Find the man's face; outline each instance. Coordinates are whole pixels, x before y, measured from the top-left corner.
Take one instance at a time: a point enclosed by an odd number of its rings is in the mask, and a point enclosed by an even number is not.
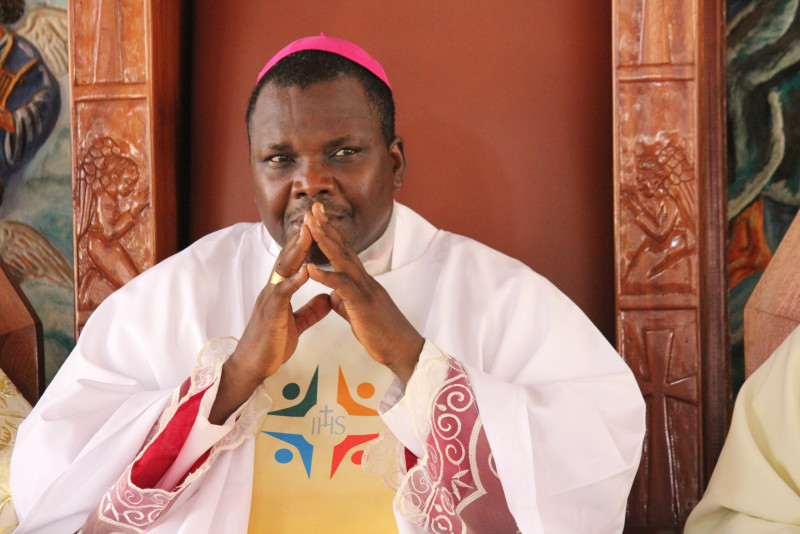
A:
[[[663,189],[663,185],[667,179],[664,167],[661,163],[654,159],[647,158],[638,162],[637,175],[637,181],[640,186],[640,192],[650,199]]]
[[[266,85],[259,96],[250,123],[250,160],[256,203],[263,221],[271,236],[282,246],[300,229],[304,215],[317,200],[324,205],[326,215],[342,236],[345,242],[357,252],[363,251],[383,233],[390,219],[394,191],[402,186],[405,169],[402,143],[398,137],[388,148],[383,138],[377,118],[372,111],[362,86],[353,78],[341,75],[332,81],[314,84],[303,89],[297,86],[278,87],[273,84]],[[318,264],[329,263],[317,247],[312,247],[310,260]]]

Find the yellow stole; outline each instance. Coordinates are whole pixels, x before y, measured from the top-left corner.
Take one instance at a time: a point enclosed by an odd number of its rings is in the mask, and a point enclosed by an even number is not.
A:
[[[361,464],[365,448],[377,443],[380,432],[390,433],[377,412],[382,396],[393,379],[392,373],[385,367],[373,361],[354,337],[348,323],[333,313],[303,334],[295,354],[281,369],[266,382],[273,404],[256,437],[254,484],[248,533],[286,533],[315,532],[355,534],[360,533],[397,533],[392,507],[394,493],[379,476],[368,475]],[[398,472],[397,457],[393,455],[391,468],[384,466],[383,471]],[[308,299],[308,291],[300,291],[307,296],[296,295],[300,305]]]

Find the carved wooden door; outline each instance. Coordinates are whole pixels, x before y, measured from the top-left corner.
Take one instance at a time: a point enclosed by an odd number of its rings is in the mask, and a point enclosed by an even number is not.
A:
[[[616,291],[618,348],[635,373],[647,402],[648,418],[643,457],[629,502],[626,532],[680,532],[689,513],[700,498],[724,440],[729,408],[729,381],[727,339],[727,299],[724,258],[725,198],[724,102],[724,0],[615,0],[613,4],[614,24],[614,90]]]
[[[181,1],[164,0],[72,0],[69,6],[71,107],[72,119],[74,241],[75,249],[76,335],[102,300],[137,274],[175,251],[177,244],[176,177],[181,159],[178,132],[182,110],[180,98]]]

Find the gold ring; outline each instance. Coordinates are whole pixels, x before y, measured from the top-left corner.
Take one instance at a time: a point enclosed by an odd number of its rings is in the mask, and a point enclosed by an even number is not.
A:
[[[270,284],[275,285],[276,285],[283,281],[287,279],[288,278],[281,275],[275,271],[273,271],[270,277],[269,282]]]

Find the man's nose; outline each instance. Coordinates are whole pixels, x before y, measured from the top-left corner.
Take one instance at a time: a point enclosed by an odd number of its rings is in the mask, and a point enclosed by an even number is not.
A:
[[[336,189],[335,181],[331,172],[324,165],[314,164],[308,164],[299,168],[293,181],[292,188],[292,193],[297,199],[304,196],[315,197],[332,195]]]

